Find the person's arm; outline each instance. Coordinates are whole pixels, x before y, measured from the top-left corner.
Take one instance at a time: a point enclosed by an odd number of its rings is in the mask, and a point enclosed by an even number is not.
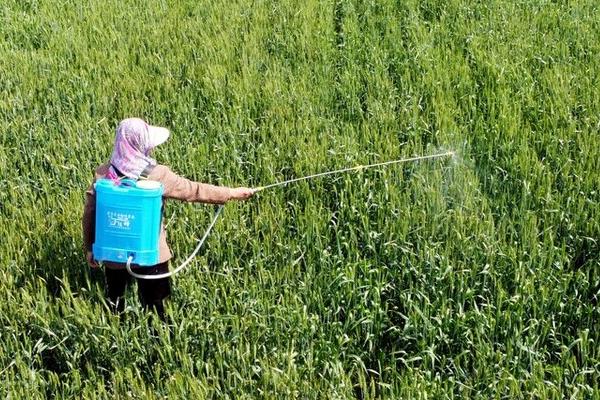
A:
[[[83,242],[84,249],[86,256],[86,260],[89,266],[93,268],[98,268],[98,263],[93,258],[92,248],[95,238],[95,221],[96,199],[94,190],[92,185],[85,193],[85,202],[82,220]]]
[[[167,167],[161,166],[157,172],[159,175],[158,180],[164,185],[164,197],[176,199],[191,202],[198,202],[216,204],[222,204],[232,200],[246,200],[254,194],[254,189],[243,187],[233,188],[197,182],[192,181],[176,174]]]

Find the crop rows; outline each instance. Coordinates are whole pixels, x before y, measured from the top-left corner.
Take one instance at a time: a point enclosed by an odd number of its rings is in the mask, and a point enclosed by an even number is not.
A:
[[[0,395],[10,398],[567,398],[599,398],[600,194],[600,10],[596,2],[414,0],[201,1],[92,0],[88,2],[6,0],[0,6],[0,288]],[[455,157],[354,172],[266,190],[249,201],[227,205],[201,256],[176,278],[165,326],[143,312],[132,289],[124,319],[111,315],[104,302],[103,274],[88,270],[82,252],[80,221],[84,194],[96,166],[108,160],[117,121],[135,115],[172,130],[171,139],[154,153],[158,160],[191,179],[218,184],[257,186],[332,169],[453,150]],[[211,218],[212,207],[168,202],[166,211],[175,266],[189,253]]]

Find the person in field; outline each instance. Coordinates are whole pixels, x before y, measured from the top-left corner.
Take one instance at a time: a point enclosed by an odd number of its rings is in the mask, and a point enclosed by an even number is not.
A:
[[[155,180],[164,185],[163,208],[165,199],[174,199],[183,201],[222,204],[232,200],[246,200],[254,194],[254,189],[243,187],[232,188],[191,181],[173,172],[167,166],[158,164],[150,155],[153,149],[167,140],[170,134],[169,129],[148,125],[144,120],[137,118],[129,118],[120,122],[117,128],[113,152],[109,162],[98,167],[95,171],[95,179],[106,178],[117,180],[122,178]],[[124,294],[127,287],[133,281],[123,263],[105,262],[106,295],[111,309],[116,313],[121,313],[125,306]],[[139,298],[144,308],[153,310],[164,320],[164,301],[171,293],[170,278],[152,280],[137,279]],[[100,268],[95,260],[91,249],[95,239],[95,213],[96,199],[93,183],[85,193],[85,203],[82,221],[84,249],[87,262],[92,269]],[[165,227],[162,222],[159,238],[159,262],[156,266],[140,267],[132,263],[132,270],[139,274],[160,274],[168,272],[172,253],[167,243]]]

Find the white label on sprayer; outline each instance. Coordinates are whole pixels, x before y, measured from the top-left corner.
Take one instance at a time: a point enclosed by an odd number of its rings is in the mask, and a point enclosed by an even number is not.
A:
[[[131,229],[131,225],[133,220],[135,219],[135,215],[132,214],[122,213],[111,211],[107,211],[107,216],[110,227],[127,230]]]

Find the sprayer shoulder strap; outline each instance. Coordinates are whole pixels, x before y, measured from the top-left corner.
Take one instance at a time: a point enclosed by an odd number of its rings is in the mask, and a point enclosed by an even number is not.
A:
[[[139,179],[142,179],[146,180],[150,178],[149,177],[155,166],[155,165],[148,164],[144,169],[140,175]]]

